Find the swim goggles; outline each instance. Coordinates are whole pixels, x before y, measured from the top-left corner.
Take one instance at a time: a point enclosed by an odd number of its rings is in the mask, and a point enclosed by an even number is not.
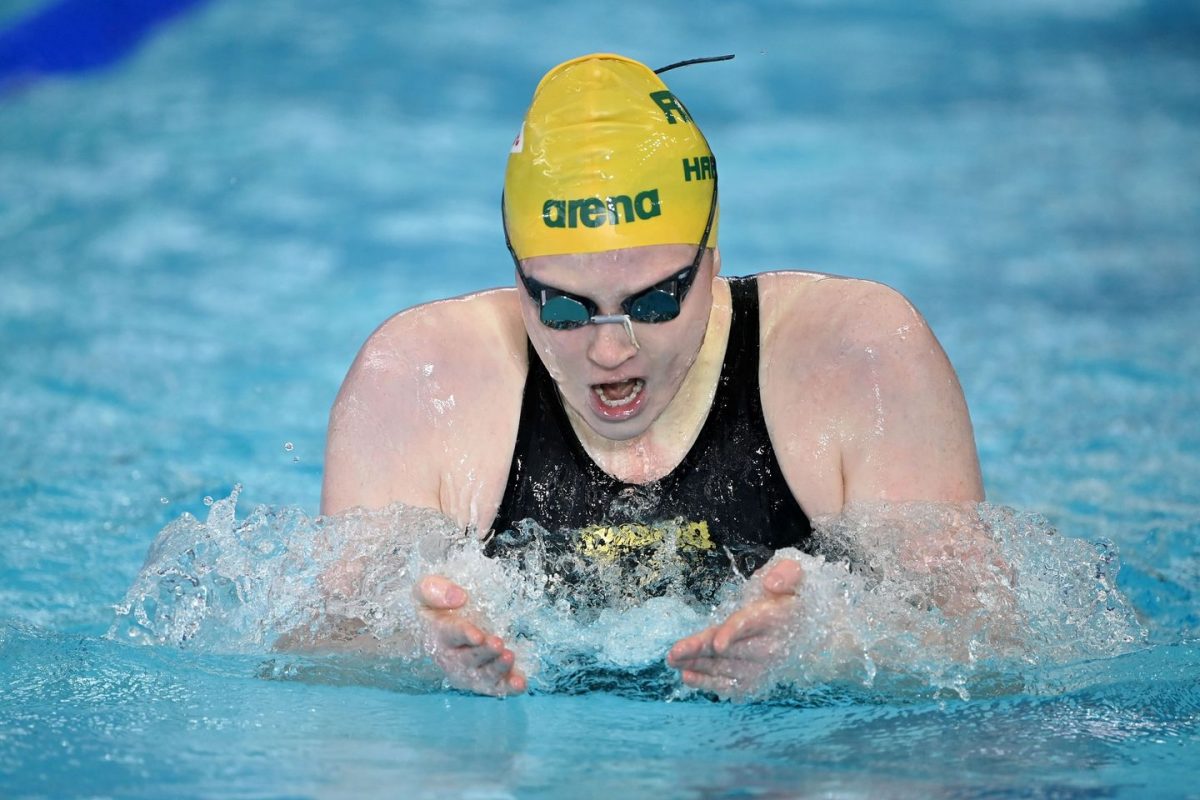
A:
[[[571,330],[590,324],[623,324],[633,340],[631,322],[660,323],[675,319],[681,313],[681,306],[697,275],[712,227],[717,201],[716,177],[714,176],[713,194],[707,221],[694,260],[666,279],[624,299],[621,304],[622,314],[600,315],[596,303],[589,298],[572,294],[542,283],[528,276],[524,271],[511,243],[502,211],[506,245],[513,259],[517,273],[526,291],[539,307],[540,321],[546,326],[556,330]]]

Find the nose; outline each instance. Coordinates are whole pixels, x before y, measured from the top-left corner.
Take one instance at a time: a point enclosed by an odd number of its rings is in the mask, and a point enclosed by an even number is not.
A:
[[[589,360],[603,369],[614,369],[637,354],[639,348],[632,329],[632,325],[627,318],[622,317],[619,324],[615,324],[618,320],[611,320],[611,324],[595,324],[588,327],[593,328],[592,338],[587,353]]]

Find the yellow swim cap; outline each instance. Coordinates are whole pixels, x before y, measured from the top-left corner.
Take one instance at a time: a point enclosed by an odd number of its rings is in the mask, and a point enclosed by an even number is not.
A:
[[[591,54],[562,63],[548,72],[539,84],[509,157],[505,181],[505,221],[513,249],[521,258],[572,253],[587,253],[655,244],[699,244],[714,200],[716,165],[710,147],[688,111],[651,69],[636,61],[614,54]],[[715,214],[708,246],[717,243]]]

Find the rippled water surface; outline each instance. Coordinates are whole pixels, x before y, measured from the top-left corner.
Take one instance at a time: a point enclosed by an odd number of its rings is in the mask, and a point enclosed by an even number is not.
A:
[[[1200,15],[1185,2],[829,3],[550,5],[210,1],[152,30],[140,47],[106,69],[13,79],[0,49],[0,796],[316,796],[602,797],[1195,797],[1194,765],[1200,762],[1200,425],[1200,348],[1194,343],[1200,287]],[[302,654],[278,647],[279,636],[312,619],[315,584],[357,519],[317,519],[325,415],[346,367],[371,329],[397,308],[511,280],[496,211],[504,158],[534,83],[556,61],[596,49],[622,52],[654,64],[732,51],[736,61],[673,72],[671,83],[703,125],[722,163],[722,257],[729,274],[791,266],[884,280],[923,310],[958,370],[972,413],[990,503],[981,510],[994,544],[1020,572],[1015,601],[1027,626],[1015,649],[998,648],[989,617],[961,635],[984,656],[968,665],[920,642],[879,638],[879,620],[896,615],[932,636],[947,628],[902,599],[914,589],[892,574],[869,513],[828,532],[869,543],[853,557],[875,568],[847,573],[834,559],[811,566],[813,601],[848,603],[866,647],[855,669],[832,676],[792,663],[775,693],[748,703],[719,702],[682,690],[660,655],[713,613],[670,594],[581,617],[562,616],[538,593],[542,585],[443,537],[376,541],[374,590],[355,602],[398,646],[384,657]],[[536,669],[533,695],[501,701],[446,692],[430,675],[404,604],[417,563],[442,566],[493,591],[488,612],[522,636],[521,659]],[[393,508],[392,535],[437,529],[437,522]],[[0,0],[0,32],[44,4]]]

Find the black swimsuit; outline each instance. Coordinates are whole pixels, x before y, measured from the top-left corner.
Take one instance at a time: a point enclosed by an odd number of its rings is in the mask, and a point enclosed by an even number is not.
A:
[[[507,485],[485,550],[490,556],[527,558],[535,543],[548,574],[558,573],[570,583],[588,562],[620,562],[625,570],[636,570],[638,582],[654,593],[655,574],[665,546],[683,566],[675,572],[696,597],[707,598],[736,571],[746,577],[783,547],[805,548],[812,534],[809,519],[794,498],[780,470],[764,420],[758,382],[759,327],[757,281],[752,277],[728,280],[733,301],[729,338],[713,405],[697,439],[680,464],[662,479],[642,485],[624,483],[601,470],[588,456],[571,427],[553,380],[532,347],[516,444]],[[541,529],[520,522],[532,519]]]

